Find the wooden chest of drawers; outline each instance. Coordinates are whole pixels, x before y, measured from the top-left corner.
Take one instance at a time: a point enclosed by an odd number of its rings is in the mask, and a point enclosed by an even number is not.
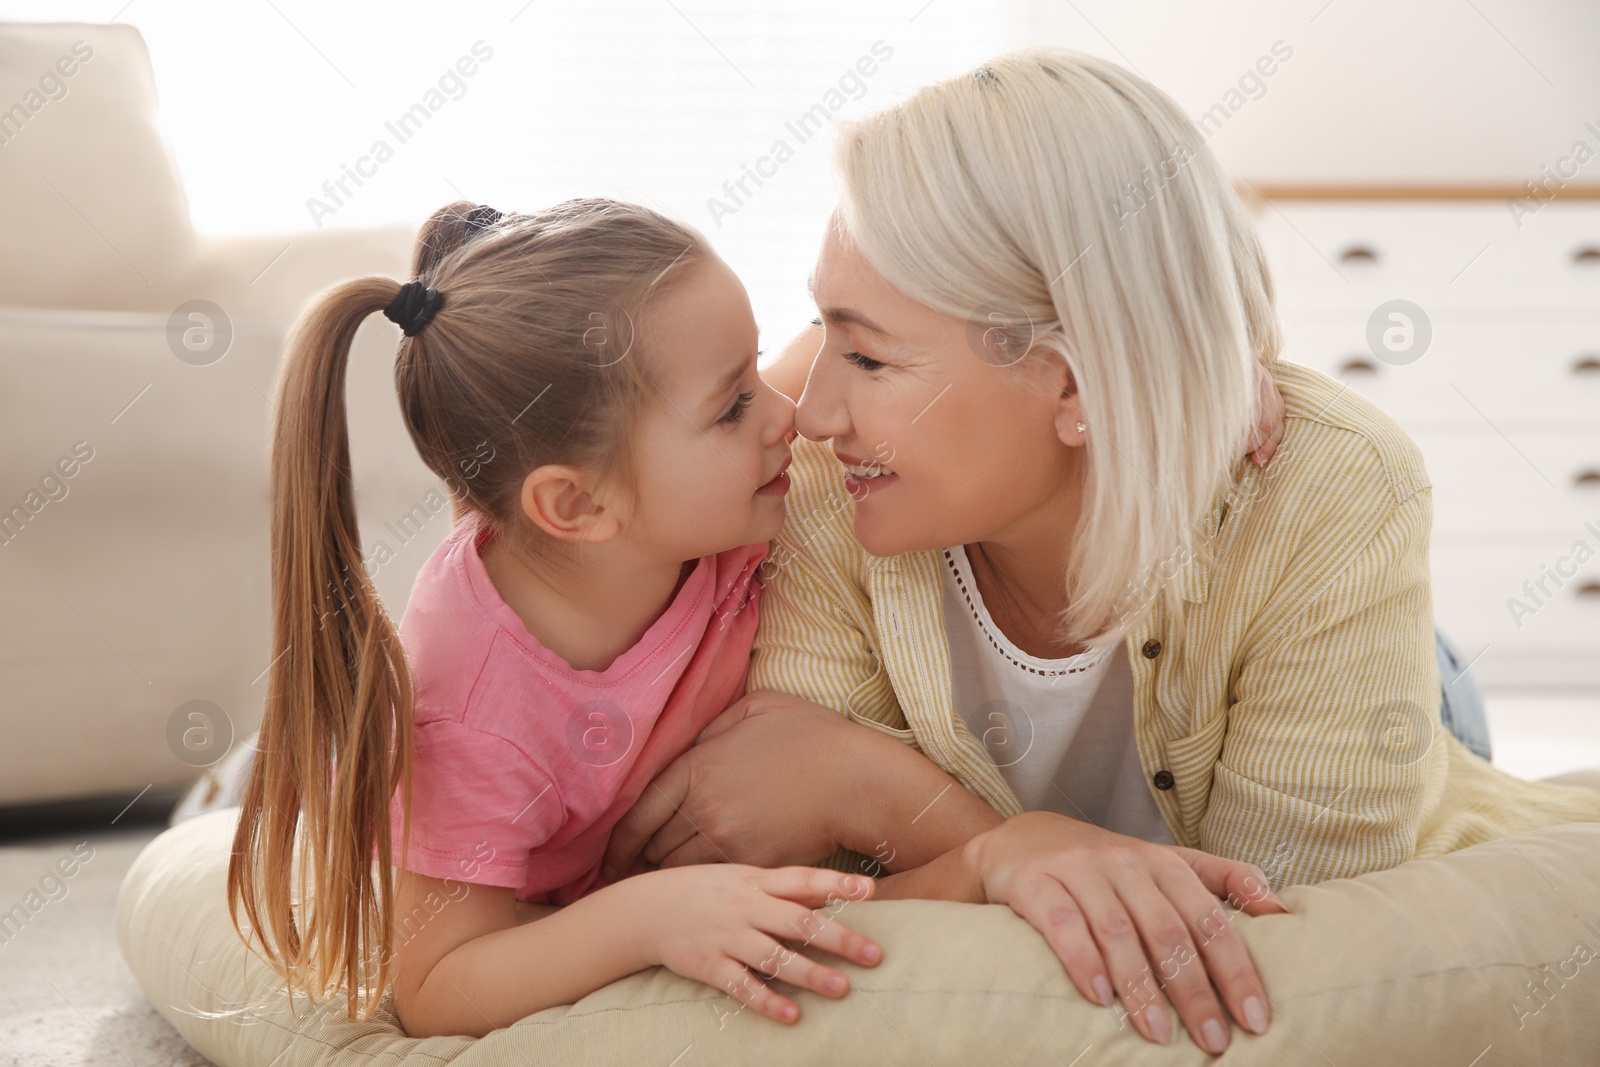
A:
[[[1314,198],[1269,194],[1250,200],[1274,273],[1287,339],[1283,357],[1337,376],[1394,416],[1422,447],[1434,488],[1433,560],[1435,619],[1472,663],[1473,674],[1487,686],[1600,691],[1600,198],[1561,198],[1515,213],[1505,197],[1408,199]]]

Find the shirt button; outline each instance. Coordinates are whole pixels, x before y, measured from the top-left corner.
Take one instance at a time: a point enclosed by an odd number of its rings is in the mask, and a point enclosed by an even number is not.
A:
[[[1167,769],[1163,769],[1156,772],[1153,776],[1153,782],[1158,789],[1165,790],[1171,789],[1175,783],[1173,775]]]
[[[1143,644],[1141,651],[1143,655],[1148,659],[1154,659],[1160,652],[1162,647],[1159,641],[1152,639]]]

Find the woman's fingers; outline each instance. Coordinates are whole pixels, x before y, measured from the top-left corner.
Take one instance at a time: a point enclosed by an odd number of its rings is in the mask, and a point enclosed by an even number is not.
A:
[[[1109,973],[1111,985],[1137,1029],[1147,1038],[1159,1044],[1168,1044],[1172,1036],[1172,1025],[1166,1002],[1153,976],[1139,932],[1130,914],[1102,870],[1074,870],[1061,878],[1061,883],[1071,895],[1085,918],[1087,926]]]
[[[1265,1033],[1270,1023],[1270,1005],[1263,991],[1264,987],[1246,946],[1228,915],[1206,887],[1200,886],[1181,869],[1174,868],[1171,874],[1157,874],[1157,886],[1185,917],[1203,959],[1204,970],[1234,1019],[1253,1033]]]
[[[1041,933],[1062,963],[1070,979],[1085,998],[1104,1007],[1110,1007],[1115,998],[1109,974],[1082,911],[1062,884],[1053,878],[1041,875],[1012,897],[1012,909]]]
[[[1198,1046],[1218,1051],[1226,1047],[1231,1026],[1228,1014],[1254,1033],[1265,1033],[1270,1019],[1264,988],[1244,943],[1217,897],[1230,897],[1253,916],[1288,911],[1256,866],[1178,846],[1158,845],[1118,835],[1051,813],[1025,812],[984,833],[978,862],[986,900],[1009,905],[1043,934],[1081,993],[1098,1003],[1097,980],[1108,980],[1142,1035],[1165,1045],[1172,1033],[1163,990],[1170,996]]]
[[[676,864],[667,862],[668,857],[687,851],[701,857],[687,862],[721,862],[726,860],[708,840],[701,836],[696,828],[680,810],[675,812],[645,843],[639,854],[648,862],[658,867],[671,866]],[[686,862],[679,858],[678,863]]]
[[[695,739],[695,744],[704,743],[725,732],[744,719],[751,706],[750,693],[734,702],[702,729]]]
[[[661,858],[657,864],[658,869],[713,863],[729,862],[729,858],[712,842],[703,835],[697,833],[691,835],[689,839]]]
[[[676,815],[688,792],[688,771],[681,756],[663,770],[643,792],[633,806],[615,825],[602,861],[602,874],[608,882],[616,880],[616,876],[631,869],[647,842]]]
[[[1202,957],[1177,904],[1193,910],[1196,906],[1194,895],[1200,896],[1197,927],[1209,931],[1219,923],[1229,933],[1233,932],[1213,900],[1208,905],[1217,915],[1206,924],[1206,892],[1191,876],[1182,884],[1159,886],[1144,871],[1131,869],[1116,877],[1116,890],[1137,926],[1158,985],[1167,995],[1196,1045],[1216,1055],[1228,1048],[1231,1026],[1212,987],[1212,977],[1206,970],[1213,957]],[[1235,966],[1241,961],[1236,957],[1227,962]],[[1248,956],[1243,956],[1243,963],[1248,967]]]
[[[1265,365],[1258,362],[1256,366],[1257,389],[1260,395],[1260,416],[1249,444],[1251,459],[1261,467],[1266,467],[1282,440],[1284,432],[1286,408],[1281,394]]]
[[[1271,887],[1260,866],[1181,846],[1174,846],[1174,850],[1181,856],[1198,877],[1202,885],[1215,896],[1225,899],[1233,906],[1253,916],[1289,912],[1287,906]]]
[[[746,694],[732,703],[705,727],[696,738],[695,744],[701,744],[714,739],[748,718],[778,710],[787,702],[812,703],[782,692],[770,689],[757,689]]]

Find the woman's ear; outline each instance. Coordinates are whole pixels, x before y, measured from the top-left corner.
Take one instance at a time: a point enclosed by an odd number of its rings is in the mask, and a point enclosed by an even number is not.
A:
[[[522,483],[519,501],[522,511],[527,518],[550,535],[563,540],[602,543],[615,536],[621,524],[614,512],[596,499],[591,478],[587,473],[575,467],[559,464],[546,464],[529,473]]]
[[[1080,407],[1075,381],[1070,369],[1063,362],[1061,366],[1062,377],[1059,381],[1059,395],[1055,412],[1054,425],[1058,438],[1069,447],[1081,447],[1088,442],[1088,426]]]

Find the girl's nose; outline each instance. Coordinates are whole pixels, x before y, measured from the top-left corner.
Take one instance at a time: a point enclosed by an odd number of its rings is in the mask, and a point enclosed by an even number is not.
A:
[[[776,390],[772,390],[780,402],[780,415],[775,421],[775,427],[780,430],[779,437],[786,442],[791,442],[796,434],[795,413],[796,408],[794,402]]]

